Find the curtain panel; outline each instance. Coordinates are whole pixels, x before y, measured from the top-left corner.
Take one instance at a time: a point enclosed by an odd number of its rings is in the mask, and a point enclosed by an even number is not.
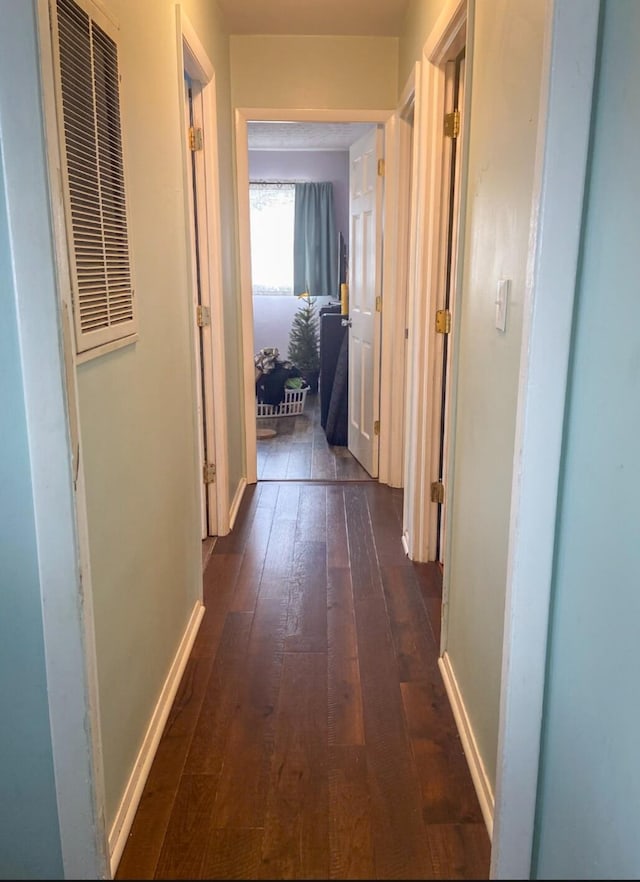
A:
[[[333,187],[332,182],[313,182],[311,183],[296,183],[295,188],[294,238],[294,294],[299,296],[307,291],[311,297],[324,296],[339,297],[339,275],[337,231],[335,221]]]

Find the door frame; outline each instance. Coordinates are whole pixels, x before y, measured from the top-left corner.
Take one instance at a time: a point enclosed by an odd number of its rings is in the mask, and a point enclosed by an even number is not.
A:
[[[29,180],[27,191],[21,184],[13,202],[7,186],[7,219],[11,235],[17,322],[21,348],[25,409],[28,431],[39,577],[53,766],[59,819],[61,855],[65,878],[108,878],[111,869],[108,835],[104,814],[105,794],[103,750],[100,722],[92,582],[85,479],[82,452],[70,275],[62,185],[50,12],[47,0],[38,0],[35,8],[15,0],[3,26],[4,39],[0,37],[0,73],[12,72],[7,82],[17,79],[24,88],[17,115],[3,129],[3,159],[6,182]],[[30,28],[34,30],[34,57],[21,51]],[[28,140],[20,135],[25,131],[32,133]]]
[[[205,366],[207,351],[204,335],[205,329],[195,322],[192,329],[195,365],[197,422],[199,445],[199,474],[204,475],[205,463],[215,460],[213,409],[210,395],[204,393],[205,375],[212,376],[210,365]],[[191,303],[192,315],[197,315],[198,307],[210,307],[202,295],[202,287],[208,288],[208,279],[203,283],[200,265],[204,264],[206,274],[206,257],[202,259],[200,248],[202,236],[196,236],[198,213],[202,211],[202,158],[192,151],[192,191],[187,195],[188,207],[187,217],[192,220],[189,231],[191,264],[190,269]],[[201,537],[204,541],[208,536],[217,534],[216,483],[208,484],[203,480],[199,482],[201,515]],[[189,77],[189,85],[184,81],[185,93],[191,88],[191,97],[185,96],[185,114],[182,135],[190,130],[192,112],[199,122],[202,118],[201,85]],[[191,284],[191,279],[197,280],[199,272],[201,285]]]
[[[559,482],[577,277],[599,30],[600,0],[584,0],[579,5],[567,0],[552,0],[547,14],[541,93],[527,281],[523,309],[523,324],[513,469],[502,662],[496,780],[490,879],[529,879],[531,873],[542,731]]]
[[[385,182],[384,214],[387,231],[392,230],[394,235],[386,234],[383,249],[383,296],[394,298],[394,314],[381,323],[381,359],[380,416],[381,434],[378,481],[399,488],[404,484],[406,383],[407,379],[408,291],[411,286],[415,261],[415,236],[411,236],[411,218],[416,216],[416,189],[414,185],[417,160],[415,144],[420,106],[420,62],[416,62],[405,83],[397,109],[388,122],[390,136],[385,147],[385,166],[388,171]],[[390,279],[393,285],[393,293],[384,293],[385,283],[390,286]],[[382,368],[391,365],[393,370],[383,372]],[[413,125],[408,121],[413,113]]]
[[[534,190],[522,334],[507,567],[494,812],[489,829],[492,841],[490,879],[528,879],[531,872],[543,715],[557,504],[573,317],[599,28],[599,0],[586,0],[578,5],[566,0],[550,0],[547,11]],[[424,119],[418,132],[420,149],[418,228],[427,230],[438,202],[437,177],[423,159],[429,154],[429,129],[438,130],[438,61],[461,16],[466,16],[466,0],[448,0],[423,50]],[[407,421],[409,456],[413,455],[417,476],[405,488],[405,547],[418,559],[428,559],[428,531],[423,514],[425,424],[425,389],[414,389]],[[411,321],[424,318],[414,293],[427,288],[428,245],[417,261],[417,284],[412,288]],[[407,384],[415,386],[427,362],[428,350],[416,361],[420,348],[414,342]],[[470,70],[473,62],[473,1],[469,5],[467,64]],[[466,89],[465,106],[469,106],[473,84]],[[453,449],[456,429],[452,426],[450,445]],[[426,327],[419,324],[413,338]],[[447,523],[448,544],[452,533]],[[461,191],[464,200],[464,173]]]
[[[444,113],[449,114],[457,102],[460,115],[460,126],[455,152],[455,165],[452,161],[453,147],[451,151],[442,132],[443,154],[442,177],[443,193],[441,221],[438,288],[435,293],[435,310],[447,308],[447,293],[449,297],[448,309],[451,319],[451,332],[447,335],[434,332],[432,315],[431,338],[433,342],[433,366],[430,415],[431,445],[434,455],[430,483],[442,481],[446,492],[452,472],[449,468],[450,454],[453,448],[452,429],[452,402],[455,397],[455,388],[452,377],[457,362],[456,357],[458,333],[457,308],[462,248],[462,235],[463,175],[466,152],[464,139],[467,110],[464,105],[465,81],[463,72],[456,96],[455,92],[455,61],[451,57],[466,49],[466,28],[463,28],[448,52],[448,59],[443,66],[445,74]],[[447,499],[440,504],[430,504],[428,526],[429,533],[428,548],[429,560],[444,563],[447,529]],[[448,610],[448,579],[443,579],[443,618]],[[441,628],[442,636],[441,652],[445,649],[446,627]]]
[[[197,34],[182,7],[178,5],[176,9],[178,47],[179,105],[181,125],[186,116],[186,105],[184,93],[184,75],[185,71],[197,87],[202,115],[203,149],[197,152],[196,167],[198,202],[198,244],[201,278],[201,303],[210,309],[211,324],[201,329],[203,346],[203,408],[209,447],[213,449],[216,468],[216,482],[209,495],[210,504],[214,511],[217,532],[209,535],[226,535],[230,529],[228,459],[226,420],[227,413],[220,199],[219,190],[216,83],[215,69]],[[193,383],[198,386],[202,383],[199,372],[200,359],[196,349],[197,341],[195,244],[192,221],[194,214],[192,188],[191,153],[185,133],[183,140],[183,189],[185,200],[185,215],[189,220],[186,231],[188,253],[193,256],[189,264],[189,288],[192,293],[190,314],[193,331],[191,335]],[[204,428],[196,411],[196,439],[200,439]],[[201,458],[200,444],[198,440],[197,459]]]
[[[414,274],[409,291],[408,314],[410,328],[407,377],[406,454],[404,481],[403,541],[408,557],[421,562],[435,559],[436,545],[437,511],[430,498],[430,485],[439,468],[440,398],[434,391],[437,387],[439,342],[434,319],[442,283],[445,228],[441,221],[447,196],[443,180],[445,168],[443,125],[445,100],[446,64],[467,28],[467,0],[450,0],[442,11],[424,47],[420,68],[419,119],[416,143],[418,158],[415,174],[416,208],[411,219],[411,239],[416,242]],[[460,216],[464,217],[464,163],[460,191]],[[452,290],[457,291],[461,264],[459,260]],[[458,241],[458,251],[462,249],[462,236]],[[467,151],[461,138],[463,154]]]
[[[249,195],[248,134],[247,124],[251,121],[337,122],[360,122],[384,125],[384,158],[393,153],[396,136],[395,112],[390,110],[261,108],[240,107],[235,109],[235,128],[239,251],[240,273],[243,383],[245,436],[246,480],[249,485],[257,482],[257,450],[256,431],[253,309],[251,270]],[[390,274],[385,276],[383,263],[382,298],[382,328],[388,322],[392,323],[389,333],[394,337],[397,332],[393,329],[396,323],[401,324],[404,335],[404,309],[396,309],[399,290]],[[402,445],[394,450],[392,440],[398,433],[397,425],[399,417],[397,413],[388,425],[380,424],[379,457],[386,460],[402,456]],[[392,163],[385,174],[385,193],[382,222],[384,231],[394,230],[391,200],[386,197],[387,187],[395,188],[395,169]],[[381,398],[387,393],[387,386],[394,370],[392,349],[381,345]],[[385,249],[389,236],[388,231],[385,235]]]

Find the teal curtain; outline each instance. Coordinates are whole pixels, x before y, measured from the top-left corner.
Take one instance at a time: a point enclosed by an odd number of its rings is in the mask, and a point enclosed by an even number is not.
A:
[[[339,279],[337,231],[335,221],[333,187],[332,182],[315,182],[295,184],[294,237],[294,294],[299,295],[308,292],[312,297],[321,296],[339,297]]]

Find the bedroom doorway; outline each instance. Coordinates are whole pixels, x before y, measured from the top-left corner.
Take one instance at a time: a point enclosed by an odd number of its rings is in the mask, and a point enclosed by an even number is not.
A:
[[[329,266],[335,271],[325,292],[312,298],[313,322],[317,334],[318,356],[322,362],[321,383],[302,392],[285,390],[281,405],[268,405],[260,377],[255,414],[256,480],[375,480],[377,476],[377,440],[374,424],[379,415],[379,383],[366,390],[366,408],[358,401],[352,413],[365,413],[370,423],[368,460],[360,451],[360,460],[350,451],[348,410],[353,401],[347,379],[361,359],[349,359],[350,350],[358,352],[357,344],[350,348],[345,285],[349,271],[350,239],[371,228],[369,208],[352,223],[351,146],[371,132],[381,150],[382,129],[376,140],[376,122],[335,123],[249,120],[247,124],[247,173],[249,194],[249,237],[251,292],[251,324],[254,359],[270,368],[269,356],[275,357],[278,372],[284,377],[283,366],[290,364],[290,334],[298,315],[304,315],[310,304],[295,294],[293,274],[294,191],[297,184],[314,183],[318,187],[331,185],[334,221]],[[354,279],[361,285],[369,270],[370,263],[360,261]],[[373,362],[364,365],[363,375],[372,379],[379,371],[379,356],[375,372]],[[380,316],[375,314],[376,291],[373,296],[373,322],[379,328]],[[362,156],[358,157],[357,168],[362,168]],[[251,427],[247,413],[247,433]]]
[[[198,425],[198,449],[193,451],[199,460],[201,480],[199,491],[201,516],[201,537],[204,549],[218,536],[225,535],[230,530],[228,467],[228,449],[224,419],[227,409],[226,368],[223,311],[222,246],[220,222],[220,190],[216,158],[218,151],[217,130],[216,79],[215,70],[187,16],[179,9],[178,22],[181,35],[180,106],[185,229],[185,242],[189,255],[188,297],[191,328],[195,414]]]
[[[215,482],[206,480],[207,469],[216,467],[213,396],[209,378],[213,376],[213,367],[209,356],[210,348],[206,335],[207,326],[196,319],[193,329],[196,384],[196,400],[199,435],[199,471],[204,476],[200,487],[201,537],[204,542],[208,537],[217,535],[217,488]],[[207,244],[202,235],[205,214],[202,193],[202,172],[196,151],[190,150],[190,188],[189,195],[191,256],[193,285],[192,293],[194,312],[196,317],[210,312],[206,271],[206,254],[202,253]],[[185,134],[188,139],[191,133],[202,129],[202,108],[201,87],[184,71]]]

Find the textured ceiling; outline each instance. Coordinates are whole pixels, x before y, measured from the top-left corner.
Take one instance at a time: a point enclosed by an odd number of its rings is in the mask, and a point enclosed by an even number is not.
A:
[[[367,123],[333,123],[311,122],[248,122],[248,149],[275,150],[348,150],[350,145],[373,124]]]
[[[230,34],[268,34],[390,36],[400,36],[409,0],[217,0],[223,13]]]

